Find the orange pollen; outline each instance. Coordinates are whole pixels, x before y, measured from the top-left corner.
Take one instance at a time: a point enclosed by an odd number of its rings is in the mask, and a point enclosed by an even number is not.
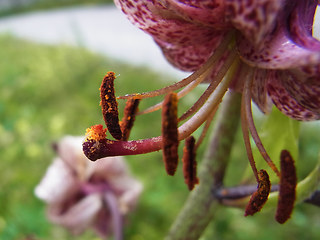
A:
[[[86,129],[86,141],[89,140],[93,140],[98,141],[106,138],[106,133],[107,129],[103,129],[103,126],[100,124],[98,125],[91,126],[91,127]]]

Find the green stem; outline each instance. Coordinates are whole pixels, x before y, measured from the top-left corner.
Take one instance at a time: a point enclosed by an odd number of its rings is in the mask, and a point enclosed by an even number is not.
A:
[[[200,184],[192,191],[180,213],[173,224],[168,235],[167,234],[166,240],[184,240],[199,239],[205,229],[214,216],[215,210],[219,203],[213,196],[212,192],[216,190],[222,185],[226,167],[227,167],[229,158],[240,118],[241,95],[238,93],[228,93],[226,97],[224,98],[217,122],[205,156],[200,165],[199,174]]]

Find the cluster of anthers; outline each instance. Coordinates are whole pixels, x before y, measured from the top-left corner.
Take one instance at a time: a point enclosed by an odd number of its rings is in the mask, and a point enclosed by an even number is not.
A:
[[[241,120],[244,139],[249,161],[258,184],[257,190],[253,194],[247,206],[245,215],[251,215],[260,210],[268,198],[271,186],[267,172],[263,170],[258,171],[255,164],[250,143],[250,133],[264,159],[280,179],[279,201],[276,219],[282,224],[289,218],[294,205],[296,184],[296,175],[293,161],[288,151],[283,151],[281,157],[281,174],[268,155],[261,142],[254,125],[251,106],[251,98],[252,79],[249,67],[241,62],[235,51],[229,51],[228,56],[224,54],[226,49],[230,50],[230,39],[219,46],[217,50],[203,66],[186,78],[172,85],[150,92],[132,94],[116,97],[114,89],[115,72],[108,72],[105,76],[100,87],[101,103],[103,117],[109,132],[116,140],[106,139],[106,131],[101,124],[87,129],[86,139],[83,144],[83,151],[90,160],[94,161],[100,158],[111,156],[144,154],[162,149],[166,171],[170,175],[174,175],[179,161],[178,152],[179,141],[185,140],[182,159],[185,182],[191,191],[198,182],[196,166],[196,151],[205,136],[214,116],[223,97],[230,87],[239,79],[245,79],[242,94]],[[162,109],[162,135],[142,140],[128,140],[136,115],[148,113]],[[198,85],[213,75],[212,70],[222,62],[218,60],[225,56],[224,63],[214,75],[207,88],[195,103],[179,117],[177,113],[178,101]],[[141,99],[153,97],[165,94],[163,101],[143,111],[138,111],[138,104]],[[119,122],[118,106],[117,99],[127,99],[123,120]],[[192,135],[201,125],[205,125],[197,142]]]

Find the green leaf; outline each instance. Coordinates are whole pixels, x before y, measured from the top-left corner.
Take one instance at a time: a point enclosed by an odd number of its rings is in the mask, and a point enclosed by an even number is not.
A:
[[[265,148],[270,157],[277,167],[279,167],[280,155],[281,151],[285,149],[290,152],[295,161],[297,161],[299,152],[298,150],[299,122],[288,117],[281,113],[275,106],[270,114],[262,124],[260,128],[257,128],[258,133]],[[257,169],[263,169],[267,170],[270,176],[271,181],[279,182],[276,176],[267,165],[264,160],[254,143],[252,143],[253,152],[257,166]]]

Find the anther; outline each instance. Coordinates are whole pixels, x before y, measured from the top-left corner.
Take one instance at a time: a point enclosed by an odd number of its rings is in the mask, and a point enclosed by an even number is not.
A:
[[[183,164],[183,172],[185,183],[187,184],[189,191],[193,190],[194,186],[199,183],[199,180],[197,176],[197,171],[196,154],[195,143],[195,139],[192,135],[185,140],[185,145],[183,151],[183,156],[182,160]]]
[[[103,117],[109,132],[115,139],[120,140],[122,137],[122,132],[119,123],[118,104],[116,100],[114,89],[115,72],[108,72],[105,76],[102,82],[100,89],[101,105]]]
[[[258,185],[258,189],[252,195],[248,204],[247,205],[245,212],[245,216],[252,215],[261,210],[268,198],[271,188],[271,184],[269,178],[269,177],[266,171],[262,169],[258,173],[258,179],[259,177]]]
[[[294,161],[290,154],[287,150],[282,150],[280,158],[280,166],[281,172],[280,183],[278,203],[276,215],[275,217],[278,222],[282,224],[286,222],[290,217],[294,206],[294,202],[296,197],[296,189],[297,181],[296,170],[294,165]]]
[[[178,101],[176,93],[172,92],[167,95],[166,96],[163,103],[162,114],[162,142],[163,158],[165,165],[166,170],[169,175],[174,175],[178,164],[178,147],[179,143],[178,136],[178,126],[177,109],[177,105]]]
[[[138,110],[138,106],[140,101],[139,99],[128,99],[124,110],[124,115],[120,124],[122,132],[122,141],[127,141],[129,138],[130,133],[134,123],[136,114]]]

